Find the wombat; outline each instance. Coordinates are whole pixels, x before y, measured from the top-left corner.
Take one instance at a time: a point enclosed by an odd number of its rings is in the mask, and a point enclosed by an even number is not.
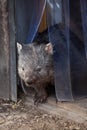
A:
[[[28,44],[24,45],[26,44],[21,44],[17,43],[18,57],[18,72],[19,76],[24,82],[27,87],[32,87],[34,88],[36,92],[34,100],[35,105],[36,104],[45,102],[48,96],[46,90],[45,90],[48,85],[48,84],[52,84],[53,86],[54,82],[54,78],[53,61],[53,48],[51,43],[43,44],[42,42],[41,44],[35,43]]]

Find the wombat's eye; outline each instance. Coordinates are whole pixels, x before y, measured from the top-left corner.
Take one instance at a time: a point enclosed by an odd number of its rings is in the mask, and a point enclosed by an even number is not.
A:
[[[22,67],[23,72],[24,71],[24,67]]]
[[[41,67],[39,65],[36,69],[36,71],[40,72],[41,71]]]

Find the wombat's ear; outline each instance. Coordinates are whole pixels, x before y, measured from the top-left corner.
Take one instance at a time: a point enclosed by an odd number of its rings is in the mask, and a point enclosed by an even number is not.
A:
[[[45,47],[45,51],[49,54],[53,54],[53,50],[52,43],[47,43]]]
[[[21,44],[17,42],[17,49],[19,54],[21,50],[22,49],[22,45]]]

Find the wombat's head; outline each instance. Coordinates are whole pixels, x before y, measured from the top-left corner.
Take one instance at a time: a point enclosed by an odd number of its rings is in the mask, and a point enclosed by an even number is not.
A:
[[[26,85],[30,86],[40,82],[44,82],[42,83],[47,82],[44,80],[48,80],[49,76],[50,76],[50,72],[53,66],[52,56],[53,52],[52,45],[51,43],[45,44],[39,44],[39,45],[35,43],[24,45],[20,45],[22,44],[17,43],[18,57],[18,72],[21,79],[23,79]]]

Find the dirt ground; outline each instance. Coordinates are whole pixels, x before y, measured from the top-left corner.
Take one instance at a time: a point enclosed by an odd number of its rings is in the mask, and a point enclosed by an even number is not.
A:
[[[29,106],[25,105],[23,100],[20,100],[16,103],[4,101],[0,100],[0,130],[87,130],[87,126],[83,124],[79,124],[69,120],[67,120],[61,117],[53,115],[41,110],[37,107]]]

